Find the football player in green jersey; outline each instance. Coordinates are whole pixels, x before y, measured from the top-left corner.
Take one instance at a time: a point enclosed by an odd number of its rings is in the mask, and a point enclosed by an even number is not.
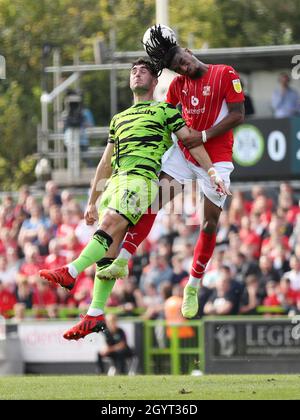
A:
[[[173,144],[171,137],[172,132],[179,136],[183,141],[193,138],[201,138],[201,133],[187,127],[178,110],[172,105],[162,102],[154,102],[153,96],[158,80],[157,72],[149,60],[140,59],[132,65],[130,76],[130,85],[134,98],[134,105],[114,117],[111,122],[108,144],[97,169],[85,215],[87,224],[94,224],[98,217],[96,203],[102,192],[99,214],[99,227],[90,241],[77,259],[67,266],[54,270],[40,270],[40,276],[70,290],[74,287],[76,277],[92,264],[97,263],[98,270],[112,263],[112,258],[116,256],[119,245],[129,225],[135,225],[156,198],[158,191],[158,179],[163,155]],[[64,338],[69,340],[82,338],[91,333],[99,331],[104,328],[105,323],[104,314],[104,307],[114,285],[116,279],[106,280],[95,277],[94,290],[92,303],[87,313],[80,322],[64,334]],[[212,181],[226,194],[225,186],[212,167],[212,162],[202,145],[192,149],[193,156],[206,171],[213,170]],[[103,180],[107,180],[104,190],[99,185]]]

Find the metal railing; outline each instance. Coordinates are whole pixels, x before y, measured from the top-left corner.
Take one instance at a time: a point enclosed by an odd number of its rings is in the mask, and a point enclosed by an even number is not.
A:
[[[165,321],[155,320],[157,321],[146,321],[144,327],[144,370],[146,374],[170,374],[174,375],[189,374],[195,371],[203,371],[205,362],[204,351],[204,331],[203,322],[199,320],[180,323],[169,323]]]

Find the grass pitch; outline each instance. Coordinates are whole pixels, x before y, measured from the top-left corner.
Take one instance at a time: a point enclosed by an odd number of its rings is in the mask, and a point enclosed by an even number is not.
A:
[[[172,400],[254,400],[258,399],[269,400],[300,400],[300,375],[267,375],[209,376],[200,377],[184,376],[137,376],[133,377],[119,376],[114,377],[98,376],[38,376],[0,377],[0,400],[18,400],[22,399],[39,400],[57,400],[61,399],[68,400]]]

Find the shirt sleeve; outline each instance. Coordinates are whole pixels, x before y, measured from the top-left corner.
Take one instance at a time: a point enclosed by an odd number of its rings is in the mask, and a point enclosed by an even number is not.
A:
[[[225,70],[224,81],[225,87],[226,85],[225,92],[225,98],[227,103],[243,102],[245,99],[239,74],[231,67],[227,66]]]
[[[175,108],[180,102],[180,98],[178,94],[179,90],[179,79],[177,76],[171,83],[168,90],[166,98],[166,102],[173,105]]]
[[[186,123],[182,117],[178,109],[174,106],[168,103],[169,104],[166,104],[165,112],[166,116],[165,124],[170,132],[176,132],[186,125]]]
[[[115,144],[115,119],[114,117],[111,121],[109,130],[108,143],[111,144]]]

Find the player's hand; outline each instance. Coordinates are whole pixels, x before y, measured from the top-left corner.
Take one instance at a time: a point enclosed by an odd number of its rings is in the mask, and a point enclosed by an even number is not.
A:
[[[224,195],[231,196],[232,194],[228,188],[226,186],[223,179],[222,179],[218,173],[215,168],[210,168],[208,172],[209,177],[210,175],[211,183],[212,185],[220,196]]]
[[[188,139],[182,140],[183,145],[189,150],[190,150],[199,146],[203,144],[203,142],[201,140],[193,138]]]
[[[96,206],[97,205],[89,204],[85,212],[84,217],[85,220],[87,225],[94,225],[98,220],[98,214]]]

